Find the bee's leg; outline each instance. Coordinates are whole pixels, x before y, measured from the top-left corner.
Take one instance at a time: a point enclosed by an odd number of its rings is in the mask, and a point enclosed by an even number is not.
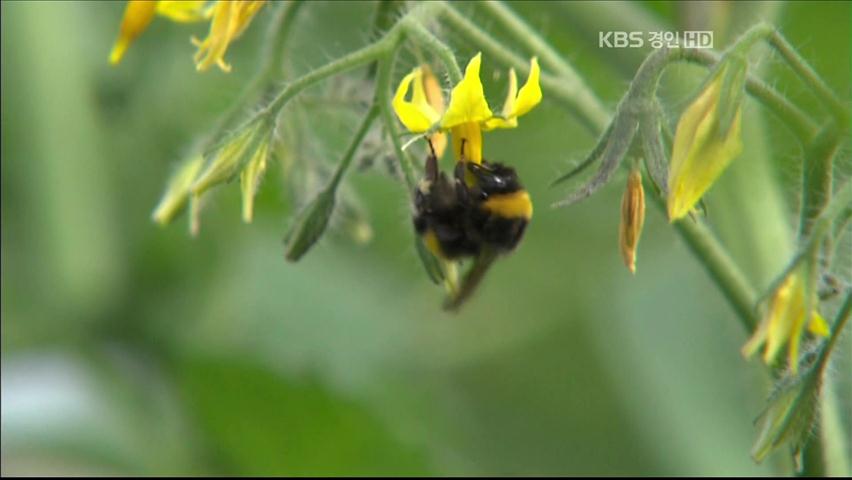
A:
[[[427,140],[431,153],[427,156],[425,166],[425,174],[426,180],[432,182],[437,181],[439,172],[437,158],[432,144],[430,140]]]
[[[431,151],[431,156],[436,158],[437,160],[437,155],[432,142],[431,140],[432,139],[427,137],[426,140],[429,147],[430,153]]]
[[[464,183],[465,177],[466,166],[468,162],[460,161],[456,163],[454,170],[454,177],[458,182]]]
[[[468,184],[466,180],[466,166],[470,162],[462,161],[457,162],[454,170],[455,188],[458,201],[465,205],[469,203],[472,197],[471,187]]]

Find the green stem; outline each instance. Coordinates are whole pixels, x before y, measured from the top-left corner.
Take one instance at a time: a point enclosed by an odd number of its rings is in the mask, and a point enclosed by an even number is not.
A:
[[[208,148],[222,136],[223,132],[241,116],[249,105],[258,101],[264,92],[273,84],[276,75],[280,73],[285,57],[284,53],[291,28],[299,10],[304,2],[300,0],[296,0],[280,5],[269,24],[264,41],[264,50],[261,54],[261,65],[246,87],[242,90],[237,99],[217,123],[205,144],[204,151]]]
[[[758,323],[754,307],[757,297],[756,292],[727,251],[703,222],[699,220],[684,219],[675,223],[674,225],[698,260],[704,267],[735,311],[746,331],[752,332]],[[666,208],[660,203],[661,209]]]
[[[832,194],[832,182],[833,160],[840,145],[839,137],[833,123],[823,128],[806,148],[802,170],[802,201],[799,234],[800,239],[807,237],[810,233],[816,220],[831,198]]]
[[[804,261],[817,255],[821,244],[832,234],[832,225],[837,220],[842,219],[848,207],[852,202],[852,181],[847,181],[836,193],[828,204],[813,219],[806,238],[800,240],[800,248],[781,273],[775,279],[763,295],[757,299],[758,303],[762,302],[774,293],[788,276]]]
[[[849,119],[848,106],[836,97],[833,91],[807,62],[804,58],[801,57],[784,37],[777,31],[773,31],[768,38],[770,45],[778,51],[800,78],[811,88],[822,103],[824,103],[829,110],[835,117],[840,125],[844,128],[849,125]]]
[[[412,19],[407,19],[403,24],[404,32],[416,42],[437,56],[441,61],[446,69],[453,86],[462,80],[462,74],[451,48],[447,45],[439,40],[424,27]]]
[[[378,107],[374,104],[365,115],[361,123],[353,137],[350,144],[347,149],[327,187],[329,189],[336,190],[345,173],[348,169],[353,159],[358,148],[362,142],[372,124],[379,112]]]
[[[804,447],[803,456],[803,469],[796,475],[802,477],[825,477],[836,461],[838,467],[842,471],[834,473],[841,475],[847,475],[845,452],[841,452],[840,459],[829,459],[828,454],[834,455],[837,445],[845,445],[845,439],[841,429],[836,424],[828,425],[830,419],[835,422],[840,421],[836,411],[827,411],[823,410],[818,413],[822,421],[817,436]],[[828,340],[821,350],[812,371],[808,376],[802,395],[811,395],[813,391],[825,389],[824,383],[830,380],[826,375],[826,370],[833,350],[852,313],[852,293],[848,293],[833,324],[831,334]],[[822,408],[829,406],[826,402],[822,402]],[[829,392],[823,392],[823,397]]]
[[[846,447],[847,443],[846,432],[844,428],[836,394],[832,387],[833,381],[831,376],[827,375],[823,380],[822,407],[820,411],[821,419],[821,428],[819,433],[822,445],[820,462],[823,467],[824,475],[841,477],[850,475],[850,466]],[[830,352],[835,346],[838,338],[852,315],[852,291],[846,297],[838,313],[826,351]],[[821,369],[826,369],[828,352],[826,353],[826,360],[822,360]],[[808,470],[807,462],[804,467],[807,474]]]
[[[276,116],[288,101],[306,88],[330,77],[368,64],[386,55],[390,49],[394,47],[399,38],[398,30],[392,30],[382,39],[337,59],[314,70],[288,84],[259,115],[270,113]]]
[[[385,127],[390,137],[400,164],[402,168],[407,185],[411,189],[415,188],[416,184],[416,179],[411,160],[403,150],[400,140],[396,120],[392,112],[391,101],[392,77],[392,69],[396,54],[396,49],[393,49],[381,58],[379,62],[376,90],[376,98]]]
[[[490,15],[500,23],[504,29],[513,35],[519,41],[525,45],[528,50],[541,57],[544,64],[553,68],[561,79],[567,83],[569,88],[573,90],[577,89],[588,90],[583,80],[575,70],[561,55],[518,15],[502,2],[492,1],[485,1],[480,4],[484,12]]]
[[[405,10],[405,1],[401,0],[378,0],[375,10],[369,40],[374,41],[379,40],[387,30],[391,29],[399,17],[399,13]],[[375,62],[369,66],[367,74],[367,79],[373,79],[376,75],[378,64]]]

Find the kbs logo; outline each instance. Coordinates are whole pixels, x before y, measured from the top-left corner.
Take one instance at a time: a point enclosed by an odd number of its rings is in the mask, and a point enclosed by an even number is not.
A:
[[[688,31],[680,32],[662,31],[652,32],[600,31],[599,36],[599,48],[642,48],[647,42],[653,49],[658,49],[664,46],[670,48],[680,47],[687,48],[713,48],[713,31]]]
[[[610,32],[599,32],[599,48],[640,48],[644,46],[644,36],[642,32],[608,31]]]

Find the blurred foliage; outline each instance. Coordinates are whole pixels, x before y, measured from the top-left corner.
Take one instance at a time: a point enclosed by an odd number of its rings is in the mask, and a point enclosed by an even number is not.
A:
[[[561,194],[546,188],[553,176],[584,155],[595,142],[574,118],[546,101],[518,129],[489,136],[485,156],[517,165],[538,208],[522,247],[495,267],[479,293],[458,316],[440,311],[441,292],[424,276],[412,243],[407,191],[383,173],[384,160],[349,177],[376,235],[370,245],[356,246],[344,236],[328,237],[297,265],[284,262],[281,238],[298,203],[280,179],[286,170],[275,164],[261,187],[253,225],[241,223],[237,184],[221,188],[203,214],[200,238],[190,238],[182,221],[162,230],[148,219],[172,167],[231,104],[257,64],[268,7],[229,52],[233,73],[195,73],[187,26],[155,21],[116,69],[106,63],[123,7],[119,2],[2,2],[2,466],[4,474],[599,474],[768,474],[772,463],[756,467],[749,455],[766,375],[738,355],[746,337],[726,303],[658,211],[649,211],[635,278],[623,267],[618,252],[619,188],[611,188],[572,209],[553,211],[546,207]],[[559,48],[610,106],[616,103],[645,51],[601,50],[586,18],[622,31],[625,14],[658,30],[681,30],[691,6],[672,2],[594,3],[520,2],[512,6]],[[850,3],[794,2],[775,8],[772,19],[847,101],[850,82]],[[300,13],[288,52],[286,79],[366,43],[375,2],[313,2]],[[783,129],[752,102],[746,136],[752,145],[736,167],[746,169],[753,156],[771,159],[758,179],[793,199],[779,215],[782,221],[795,222],[798,151]],[[357,117],[306,97],[300,106],[317,115],[303,124],[314,158],[333,165],[356,127]],[[709,197],[710,215],[738,258],[752,260],[755,239],[735,235],[748,188],[733,171]],[[771,57],[762,72],[782,91],[810,110],[817,102]],[[494,62],[485,62],[486,95],[501,99],[503,77]],[[476,52],[446,30],[461,59]],[[836,384],[841,401],[852,401],[849,377]],[[677,107],[690,91],[672,86],[670,102]],[[765,282],[772,273],[755,263],[748,273]],[[341,82],[358,90],[365,75],[360,71]],[[849,371],[848,337],[840,363]],[[473,4],[463,6],[475,20],[481,18]],[[414,65],[411,60],[397,63],[398,74]],[[334,88],[312,92],[320,99]]]

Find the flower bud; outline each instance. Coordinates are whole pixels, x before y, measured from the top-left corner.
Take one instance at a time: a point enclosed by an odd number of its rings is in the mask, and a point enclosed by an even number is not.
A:
[[[323,234],[327,227],[335,206],[336,189],[332,188],[326,188],[319,193],[296,217],[291,228],[285,237],[285,258],[289,261],[298,261],[315,243]]]
[[[152,214],[152,220],[158,224],[164,226],[171,222],[176,215],[183,209],[186,204],[189,197],[190,187],[195,180],[204,163],[204,157],[199,154],[184,161],[173,174],[161,199]]]
[[[769,404],[758,420],[760,431],[751,451],[752,458],[757,462],[761,462],[773,451],[785,443],[789,442],[794,455],[794,459],[798,459],[800,453],[810,433],[816,413],[818,395],[821,383],[817,377],[820,373],[816,368],[801,376],[782,379],[779,385],[769,400]]]
[[[696,99],[681,116],[676,129],[668,181],[668,214],[671,221],[680,219],[687,215],[735,157],[742,152],[741,133],[741,92],[744,81],[745,65],[738,62],[725,62],[713,76]]]
[[[621,212],[621,220],[619,228],[619,243],[622,256],[625,264],[631,273],[635,273],[636,252],[644,222],[645,212],[645,200],[641,174],[638,169],[634,169],[629,175],[626,188],[622,199]]]
[[[268,141],[269,128],[268,123],[262,120],[258,120],[236,132],[228,139],[212,154],[212,158],[191,187],[192,193],[199,196],[215,185],[231,180],[253,156],[256,152],[260,142]]]
[[[253,216],[253,212],[254,200],[261,180],[266,170],[268,161],[269,151],[269,139],[261,142],[255,151],[248,163],[243,169],[240,174],[240,182],[242,197],[242,218],[245,223],[251,223]]]
[[[754,355],[760,347],[764,346],[763,360],[770,365],[786,343],[788,350],[788,364],[795,374],[799,363],[799,347],[805,328],[813,335],[824,337],[830,333],[826,320],[813,308],[807,315],[807,308],[816,304],[816,293],[813,287],[807,285],[807,276],[801,266],[787,276],[773,293],[766,313],[752,336],[742,348],[742,353],[746,358]]]

